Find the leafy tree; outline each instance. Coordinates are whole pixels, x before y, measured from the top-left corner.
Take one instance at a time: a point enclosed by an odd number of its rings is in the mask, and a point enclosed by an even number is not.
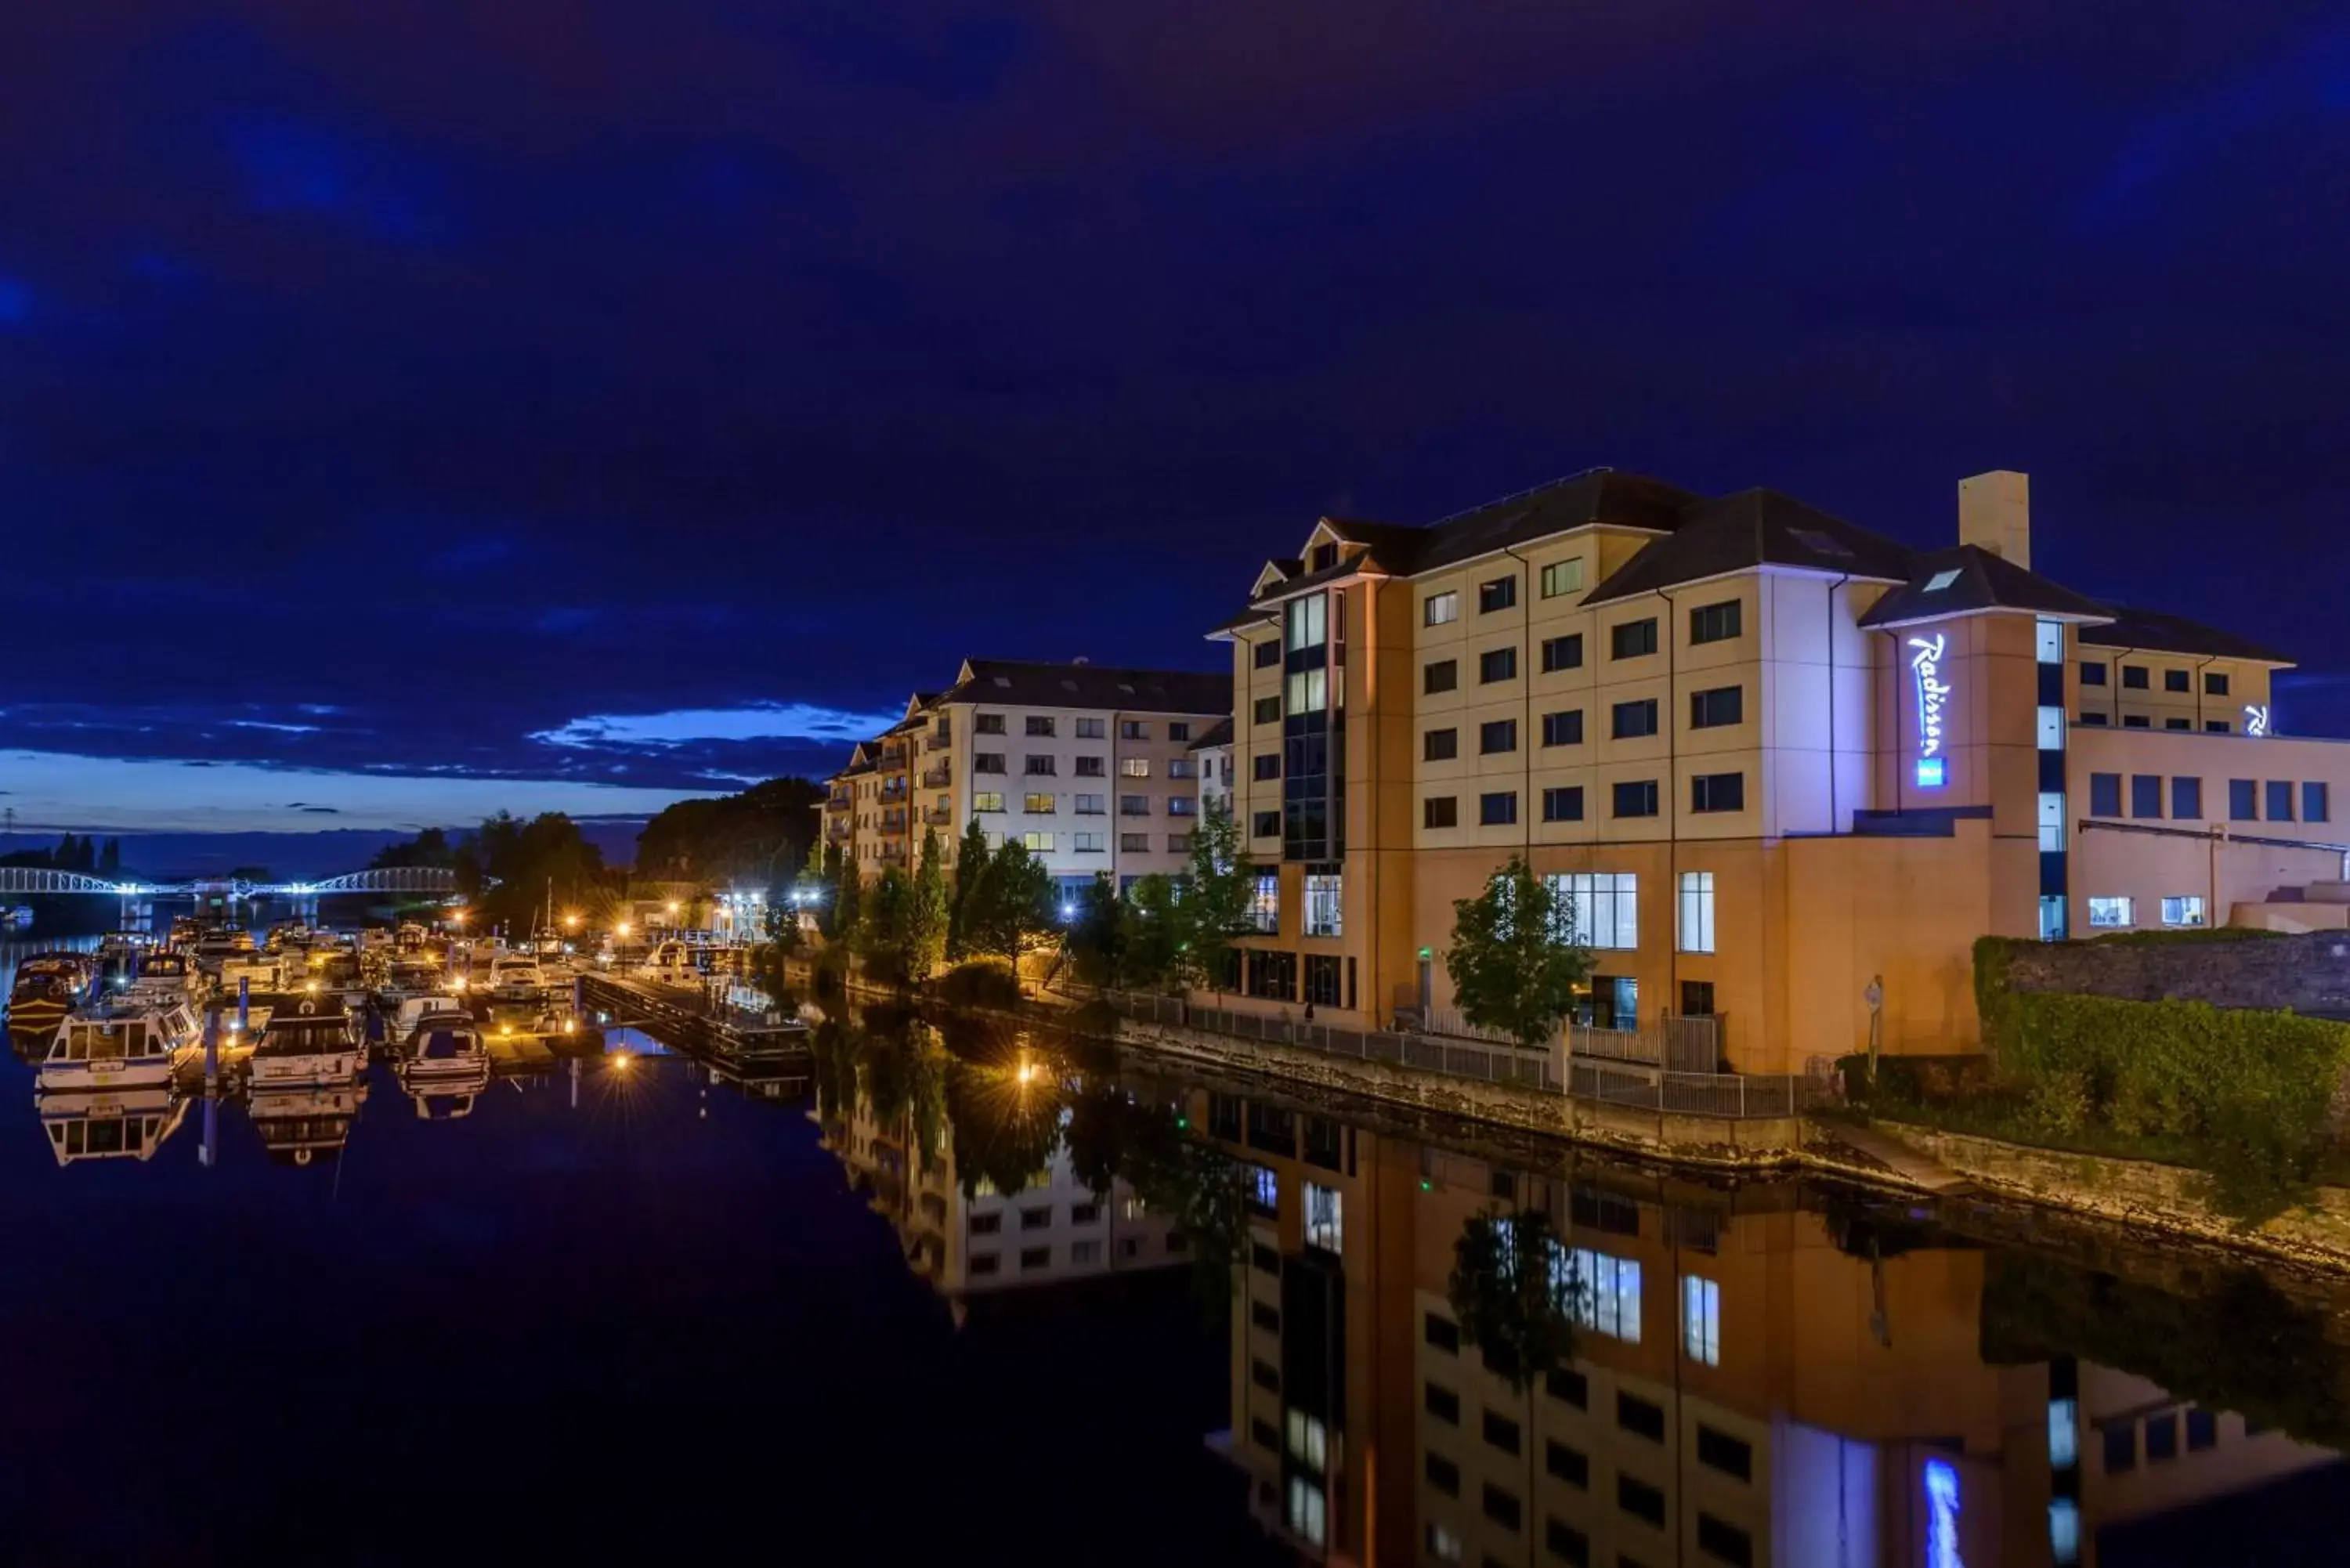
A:
[[[673,804],[650,820],[638,837],[635,863],[638,873],[647,877],[705,882],[748,881],[770,888],[780,885],[816,841],[824,789],[802,777],[771,778],[733,796],[693,798]]]
[[[503,813],[487,820],[458,847],[453,857],[460,889],[482,914],[476,930],[502,921],[514,932],[526,931],[552,892],[556,909],[584,909],[598,917],[614,902],[598,848],[584,837],[572,819],[559,813],[544,814],[527,821]]]
[[[852,950],[856,945],[862,902],[862,885],[856,861],[844,854],[834,868],[834,882],[829,901],[834,913],[830,939]]]
[[[908,918],[906,967],[910,979],[925,981],[936,971],[945,957],[949,932],[950,907],[946,868],[942,863],[942,848],[935,828],[926,828],[920,849],[920,862],[913,877]]]
[[[1124,979],[1125,951],[1128,939],[1126,909],[1107,873],[1097,873],[1087,888],[1076,920],[1068,926],[1064,942],[1078,981],[1099,988],[1119,985]]]
[[[445,830],[438,826],[421,830],[413,839],[385,846],[369,860],[369,868],[428,867],[452,867],[456,862],[456,846],[452,844]]]
[[[98,857],[96,868],[98,874],[104,877],[112,877],[118,875],[120,869],[120,846],[119,838],[109,837]]]
[[[1550,1371],[1571,1362],[1575,1345],[1574,1319],[1586,1286],[1573,1270],[1573,1254],[1562,1248],[1547,1214],[1538,1210],[1510,1213],[1491,1210],[1471,1216],[1455,1245],[1455,1265],[1448,1284],[1448,1297],[1465,1337],[1478,1345],[1487,1364],[1522,1390]]]
[[[1128,893],[1120,982],[1134,989],[1162,990],[1182,979],[1188,961],[1191,909],[1174,878],[1158,872],[1140,878]]]
[[[902,983],[910,978],[909,961],[913,937],[913,887],[902,869],[891,865],[863,889],[854,948],[864,960],[868,978],[890,983]]]
[[[1227,802],[1211,800],[1192,837],[1188,880],[1180,895],[1180,956],[1173,965],[1173,977],[1196,989],[1221,989],[1221,979],[1236,940],[1255,931],[1253,910],[1256,877],[1253,866]]]
[[[1056,928],[1056,909],[1053,881],[1045,866],[1018,843],[1009,842],[989,857],[987,867],[967,897],[964,910],[965,939],[968,949],[980,953],[999,955],[1016,963],[1023,950]]]
[[[1550,1041],[1571,1009],[1574,987],[1590,970],[1589,950],[1559,940],[1572,923],[1572,902],[1534,875],[1522,857],[1513,857],[1476,898],[1454,901],[1455,929],[1444,959],[1462,1016],[1473,1026],[1503,1034],[1530,1047]]]
[[[1063,1137],[1059,1115],[1066,1100],[1058,1076],[1042,1069],[1021,1080],[1014,1059],[987,1062],[959,1060],[946,1072],[943,1102],[951,1130],[957,1175],[966,1196],[975,1196],[983,1179],[1006,1195],[1021,1191],[1048,1166]]]
[[[956,857],[949,904],[946,956],[951,961],[964,959],[972,950],[968,939],[966,909],[974,890],[985,877],[992,857],[985,832],[974,815],[962,836]]]

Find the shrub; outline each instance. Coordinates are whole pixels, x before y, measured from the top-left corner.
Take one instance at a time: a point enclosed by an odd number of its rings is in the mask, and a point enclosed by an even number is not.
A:
[[[939,998],[950,1005],[1006,1009],[1017,1008],[1021,1000],[1020,985],[1013,964],[1001,957],[971,960],[954,966],[936,983]]]
[[[2104,933],[2089,940],[2093,944],[2103,946],[2157,946],[2225,943],[2278,938],[2289,934],[2263,929],[2226,926],[2165,929],[2134,929]]]

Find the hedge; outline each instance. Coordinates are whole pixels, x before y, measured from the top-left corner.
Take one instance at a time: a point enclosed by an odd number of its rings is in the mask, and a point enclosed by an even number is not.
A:
[[[957,964],[935,982],[936,992],[941,1001],[951,1005],[1016,1009],[1021,1002],[1021,987],[1013,965],[1001,958],[974,959]]]

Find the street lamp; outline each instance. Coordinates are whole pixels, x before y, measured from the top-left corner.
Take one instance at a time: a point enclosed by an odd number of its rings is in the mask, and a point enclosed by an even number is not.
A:
[[[631,932],[631,923],[623,919],[616,926],[616,934],[625,940]]]

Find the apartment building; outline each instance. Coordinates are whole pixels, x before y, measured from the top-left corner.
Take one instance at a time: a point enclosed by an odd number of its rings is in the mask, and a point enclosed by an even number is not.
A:
[[[925,830],[936,829],[947,856],[969,822],[979,821],[992,846],[1017,841],[1044,862],[1068,900],[1080,896],[1097,874],[1107,874],[1121,889],[1150,873],[1178,873],[1186,866],[1200,803],[1191,742],[1230,718],[1231,680],[1223,674],[972,659],[944,691],[910,696],[899,723],[854,749],[847,765],[829,782],[826,832],[847,851],[864,877],[916,863]]]
[[[1218,722],[1191,743],[1191,754],[1198,784],[1199,811],[1203,817],[1212,806],[1220,806],[1229,812],[1232,805],[1233,723],[1229,717]]]
[[[1919,551],[1767,490],[1706,499],[1651,479],[1596,470],[1421,528],[1327,518],[1258,573],[1247,607],[1213,631],[1233,657],[1233,804],[1260,868],[1260,926],[1227,985],[1267,1008],[1310,1003],[1382,1024],[1400,1011],[1440,1025],[1452,1001],[1441,963],[1453,910],[1514,853],[1574,899],[1574,932],[1597,961],[1577,1012],[1586,1025],[1632,1029],[1667,1016],[1716,1019],[1720,1054],[1741,1070],[1785,1072],[1866,1045],[1875,980],[1887,1050],[1962,1050],[1976,1040],[1970,952],[1978,935],[2055,936],[2127,925],[2220,923],[2284,887],[2341,880],[2330,800],[2350,771],[2350,747],[2276,734],[2269,686],[2284,656],[2179,617],[2103,603],[2033,572],[2026,476],[1992,472],[1961,482],[1956,545]]]

